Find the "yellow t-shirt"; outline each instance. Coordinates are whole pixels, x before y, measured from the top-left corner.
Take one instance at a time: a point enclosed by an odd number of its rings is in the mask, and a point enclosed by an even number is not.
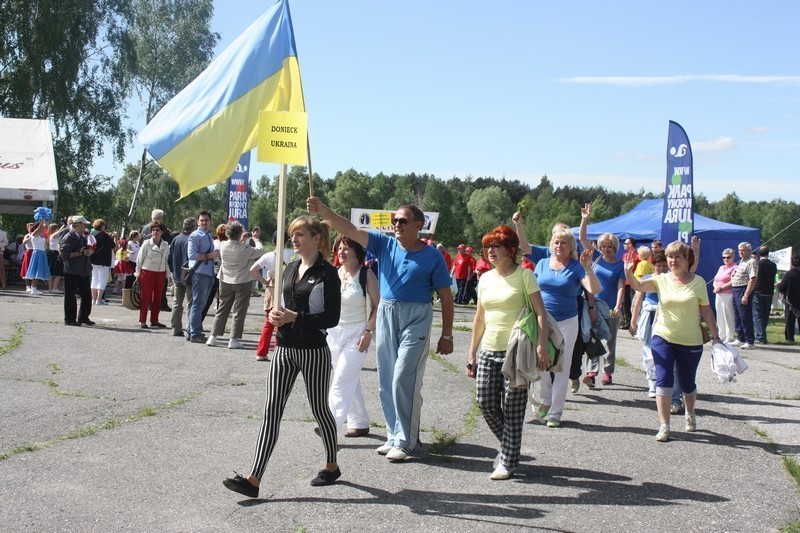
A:
[[[648,261],[640,261],[637,265],[633,275],[640,280],[645,276],[651,274],[655,273],[655,268],[653,264]]]
[[[700,318],[699,311],[699,305],[709,306],[709,301],[705,281],[698,274],[686,285],[679,284],[671,280],[670,273],[655,275],[651,279],[655,283],[659,299],[658,316],[653,328],[653,334],[661,337],[671,343],[687,346],[697,346],[702,345],[702,336],[699,323]]]
[[[511,332],[522,308],[526,306],[524,298],[540,290],[533,271],[519,266],[514,273],[506,277],[499,275],[495,269],[483,274],[478,285],[478,298],[484,310],[485,329],[480,346],[485,350],[494,351],[506,351]]]

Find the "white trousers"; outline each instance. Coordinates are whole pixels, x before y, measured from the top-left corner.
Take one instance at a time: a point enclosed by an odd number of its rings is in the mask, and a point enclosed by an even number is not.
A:
[[[572,350],[565,348],[563,370],[559,372],[543,372],[540,382],[541,405],[550,406],[546,419],[560,421],[563,413],[568,387]],[[564,338],[566,348],[574,346],[577,337],[579,325],[577,316],[556,323]]]
[[[731,341],[736,338],[736,334],[734,316],[733,293],[717,293],[715,299],[715,308],[717,315],[716,319],[718,327],[720,339],[724,341]]]
[[[366,327],[363,323],[345,327],[336,327],[328,330],[328,342],[331,352],[331,361],[334,372],[329,394],[329,407],[335,419],[337,430],[342,429],[345,418],[349,429],[362,429],[371,427],[360,382],[361,369],[368,352],[358,352],[357,344]]]

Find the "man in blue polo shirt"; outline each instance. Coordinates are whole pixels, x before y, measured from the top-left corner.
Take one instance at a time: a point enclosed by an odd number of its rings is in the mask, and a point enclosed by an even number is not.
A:
[[[307,208],[310,213],[317,213],[329,221],[337,232],[359,243],[377,258],[381,300],[378,309],[376,328],[377,367],[380,386],[380,400],[387,427],[387,442],[376,450],[393,462],[405,460],[418,444],[420,417],[422,403],[421,388],[429,348],[433,313],[431,301],[433,292],[437,292],[441,301],[442,319],[442,333],[437,344],[437,353],[448,354],[453,352],[453,339],[452,332],[454,309],[449,273],[440,252],[419,239],[418,235],[424,223],[424,214],[417,206],[405,205],[398,208],[392,218],[394,238],[375,231],[360,230],[349,221],[331,210],[315,197],[307,199]]]

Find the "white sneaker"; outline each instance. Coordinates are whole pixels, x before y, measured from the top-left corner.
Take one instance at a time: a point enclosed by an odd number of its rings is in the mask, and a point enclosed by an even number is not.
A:
[[[514,470],[513,468],[510,469],[501,464],[500,464],[489,477],[492,480],[505,480],[509,479],[513,476]]]
[[[649,391],[648,393],[648,397],[651,398],[656,398],[656,394],[655,391]]]
[[[380,455],[387,455],[393,448],[390,444],[385,444],[377,448],[376,452]]]
[[[26,286],[26,292],[30,293],[32,291],[31,286]]]
[[[741,346],[742,344],[737,338],[730,343],[730,345],[737,347]]]
[[[748,343],[746,342],[742,344],[738,347],[742,350],[744,350],[752,348],[752,346]]]
[[[228,349],[241,349],[245,347],[239,339],[231,338],[229,341],[228,345]]]
[[[389,461],[394,462],[404,461],[410,454],[410,450],[409,450],[395,446],[388,452],[386,456]]]
[[[659,431],[656,436],[656,440],[659,442],[665,442],[669,439],[670,433],[670,427],[667,425],[661,425]]]
[[[217,339],[215,336],[211,335],[210,335],[206,342],[206,345],[209,346],[216,346],[216,343]]]
[[[691,414],[687,413],[685,417],[686,422],[685,431],[689,432],[693,432],[696,431],[696,419],[694,414]]]
[[[37,289],[35,288],[33,288],[30,292],[31,295],[43,295],[43,293]]]

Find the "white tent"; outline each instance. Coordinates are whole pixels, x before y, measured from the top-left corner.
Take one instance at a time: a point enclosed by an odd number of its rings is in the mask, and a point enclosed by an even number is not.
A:
[[[35,207],[49,203],[54,207],[58,188],[52,139],[49,122],[45,120],[0,118],[0,213],[25,214],[33,215]]]

